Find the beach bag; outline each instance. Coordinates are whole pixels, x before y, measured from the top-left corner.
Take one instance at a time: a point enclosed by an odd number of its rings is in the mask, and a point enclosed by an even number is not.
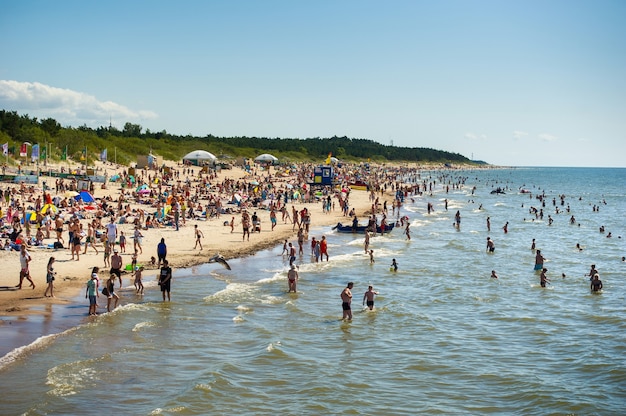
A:
[[[54,249],[63,249],[64,247],[62,243],[58,241],[56,242],[54,242],[53,245]]]
[[[105,296],[109,296],[109,292],[107,287],[104,287],[101,292],[103,292],[101,293]]]

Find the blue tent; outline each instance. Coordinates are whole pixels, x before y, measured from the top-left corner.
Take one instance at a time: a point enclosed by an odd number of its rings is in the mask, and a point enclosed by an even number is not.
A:
[[[78,195],[75,197],[78,201],[78,199],[82,199],[83,202],[87,203],[94,202],[95,199],[94,198],[89,191],[80,191],[79,195]]]

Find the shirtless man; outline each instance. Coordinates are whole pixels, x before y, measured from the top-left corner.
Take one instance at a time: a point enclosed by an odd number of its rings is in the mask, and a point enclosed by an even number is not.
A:
[[[55,225],[57,242],[62,242],[63,245],[65,242],[62,236],[63,228],[64,223],[62,218],[58,215],[55,220]]]
[[[341,293],[342,304],[343,314],[343,319],[352,320],[352,316],[351,305],[352,295],[351,290],[353,287],[353,282],[349,282],[346,287]]]
[[[374,297],[379,293],[373,290],[373,286],[370,285],[364,295],[363,301],[363,305],[365,305],[367,301],[367,307],[371,310],[373,310],[374,306]]]
[[[595,273],[593,277],[593,280],[591,281],[590,288],[592,292],[599,292],[603,287],[601,280],[599,278],[599,274]]]

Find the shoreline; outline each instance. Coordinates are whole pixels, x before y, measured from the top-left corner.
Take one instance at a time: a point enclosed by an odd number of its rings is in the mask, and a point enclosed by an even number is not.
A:
[[[31,257],[30,270],[36,289],[29,289],[27,280],[20,291],[13,286],[18,282],[19,266],[19,252],[0,250],[0,261],[5,263],[7,272],[0,279],[0,331],[12,336],[2,336],[3,340],[14,339],[10,344],[0,344],[0,361],[6,355],[21,347],[26,347],[39,339],[81,323],[87,318],[88,303],[84,298],[85,284],[89,277],[92,266],[103,266],[103,245],[97,243],[98,255],[91,246],[85,255],[82,248],[79,262],[71,260],[69,249],[28,248]],[[249,241],[242,241],[241,213],[226,214],[206,220],[189,220],[177,231],[172,227],[143,230],[142,253],[138,255],[138,263],[145,266],[143,280],[148,281],[156,276],[157,268],[150,265],[150,256],[156,256],[156,245],[163,237],[168,245],[168,259],[173,269],[186,268],[208,263],[209,258],[218,252],[228,259],[245,257],[280,244],[287,240],[297,245],[297,231],[290,222],[283,222],[281,213],[277,211],[277,226],[271,231],[270,212],[266,207],[248,208],[251,213],[257,210],[261,223],[261,232],[251,233]],[[307,208],[311,214],[311,227],[335,226],[338,222],[350,223],[350,217],[344,216],[338,202],[329,213],[323,212],[322,202],[289,202],[286,206],[289,210]],[[368,191],[351,190],[349,197],[349,203],[363,224],[371,208]],[[261,179],[270,172],[259,171],[255,176],[236,168],[232,170],[219,172],[212,181],[249,181],[256,178]],[[58,273],[55,282],[55,298],[44,297],[46,267],[49,256],[56,257],[55,268]],[[129,223],[118,225],[127,237],[126,253],[122,253],[123,267],[131,261],[133,226]],[[124,189],[117,184],[107,184],[107,189],[95,189],[94,194],[95,199],[110,197],[114,202]],[[192,249],[195,241],[194,224],[204,233],[203,250]],[[282,185],[299,180],[296,175],[280,176],[275,171],[276,183]],[[189,176],[196,184],[199,167],[184,167],[191,170]],[[123,273],[124,284],[132,288],[130,273]],[[234,232],[223,223],[235,216]],[[392,193],[378,194],[390,204],[394,197]],[[108,275],[108,268],[101,267],[100,276],[101,283]],[[55,240],[53,231],[50,238],[43,240],[46,246]],[[54,181],[49,177],[41,177],[37,186],[41,186],[44,181]],[[19,184],[2,184],[3,188],[19,187]],[[100,297],[99,313],[106,310]],[[89,222],[92,218],[81,219],[81,224]],[[133,210],[142,206],[131,202]],[[37,188],[35,194],[43,193],[42,188]],[[67,231],[63,230],[63,238],[67,239]],[[59,323],[59,314],[64,317]],[[72,311],[69,315],[61,311]],[[114,173],[121,168],[113,168]]]

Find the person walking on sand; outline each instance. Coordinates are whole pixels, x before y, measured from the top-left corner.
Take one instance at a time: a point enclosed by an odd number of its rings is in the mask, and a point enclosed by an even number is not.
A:
[[[201,242],[201,238],[203,238],[204,237],[203,232],[199,229],[197,224],[195,224],[194,227],[195,240],[194,251],[199,244],[200,248],[200,250],[201,252],[203,248]]]
[[[55,260],[55,257],[50,257],[47,266],[46,277],[47,287],[44,293],[44,297],[48,297],[49,292],[49,296],[54,298],[54,284],[55,276],[56,272],[54,271],[53,264]]]
[[[351,308],[352,294],[351,290],[353,287],[353,282],[349,282],[346,287],[341,293],[342,304],[343,316],[342,320],[352,320],[352,313]]]
[[[121,253],[125,253],[126,251],[126,237],[124,233],[124,231],[120,231],[119,240],[119,245]]]
[[[288,288],[289,288],[288,292],[292,292],[297,293],[297,282],[299,278],[299,275],[297,270],[297,266],[292,264],[289,271],[288,272]]]
[[[272,208],[270,212],[271,230],[273,231],[275,227],[277,224],[277,220],[276,213],[274,208]]]
[[[32,289],[35,289],[35,284],[31,278],[29,268],[29,264],[32,259],[29,253],[26,249],[26,245],[22,244],[20,248],[20,264],[21,268],[20,272],[19,283],[17,286],[18,289],[22,289],[23,280],[25,278],[30,282]]]
[[[103,245],[104,243],[104,252],[103,250],[104,256],[104,266],[102,267],[110,267],[110,265],[111,245],[109,244],[107,239],[105,239]]]
[[[116,241],[118,233],[117,224],[116,226],[114,216],[111,216],[110,221],[106,226],[106,231],[107,239],[109,243],[112,247],[115,246]]]
[[[97,273],[100,268],[94,267],[92,271],[91,277],[87,284],[85,298],[89,298],[89,315],[92,316],[98,314],[96,313],[97,301],[97,297],[99,297],[98,288],[98,278]]]
[[[95,233],[95,231],[92,222],[88,223],[88,229],[86,238],[85,247],[83,253],[84,255],[85,253],[86,255],[88,246],[91,246],[96,252],[96,254],[100,254],[94,243],[96,238]]]
[[[161,238],[160,243],[158,243],[157,248],[157,254],[158,260],[157,267],[161,267],[161,262],[165,262],[167,254],[167,247],[164,238]]]
[[[243,232],[242,241],[245,241],[247,236],[247,241],[249,241],[250,235],[250,219],[248,215],[244,211],[244,214],[242,214],[242,220],[241,218],[242,224],[242,228]]]
[[[64,244],[65,244],[65,241],[62,236],[64,222],[60,215],[58,215],[55,219],[55,229],[56,233],[57,243]]]
[[[367,307],[371,310],[373,310],[374,306],[374,297],[379,293],[373,290],[373,286],[370,285],[364,295],[363,300],[363,305],[366,305],[367,302]]]
[[[172,270],[169,266],[169,262],[164,259],[163,266],[160,270],[158,284],[162,293],[163,301],[166,301],[166,293],[167,295],[167,300],[171,301],[171,286]]]
[[[141,232],[140,231],[139,226],[136,226],[134,232],[134,250],[136,253],[138,249],[140,254],[143,254],[142,246],[141,245],[143,236]]]

